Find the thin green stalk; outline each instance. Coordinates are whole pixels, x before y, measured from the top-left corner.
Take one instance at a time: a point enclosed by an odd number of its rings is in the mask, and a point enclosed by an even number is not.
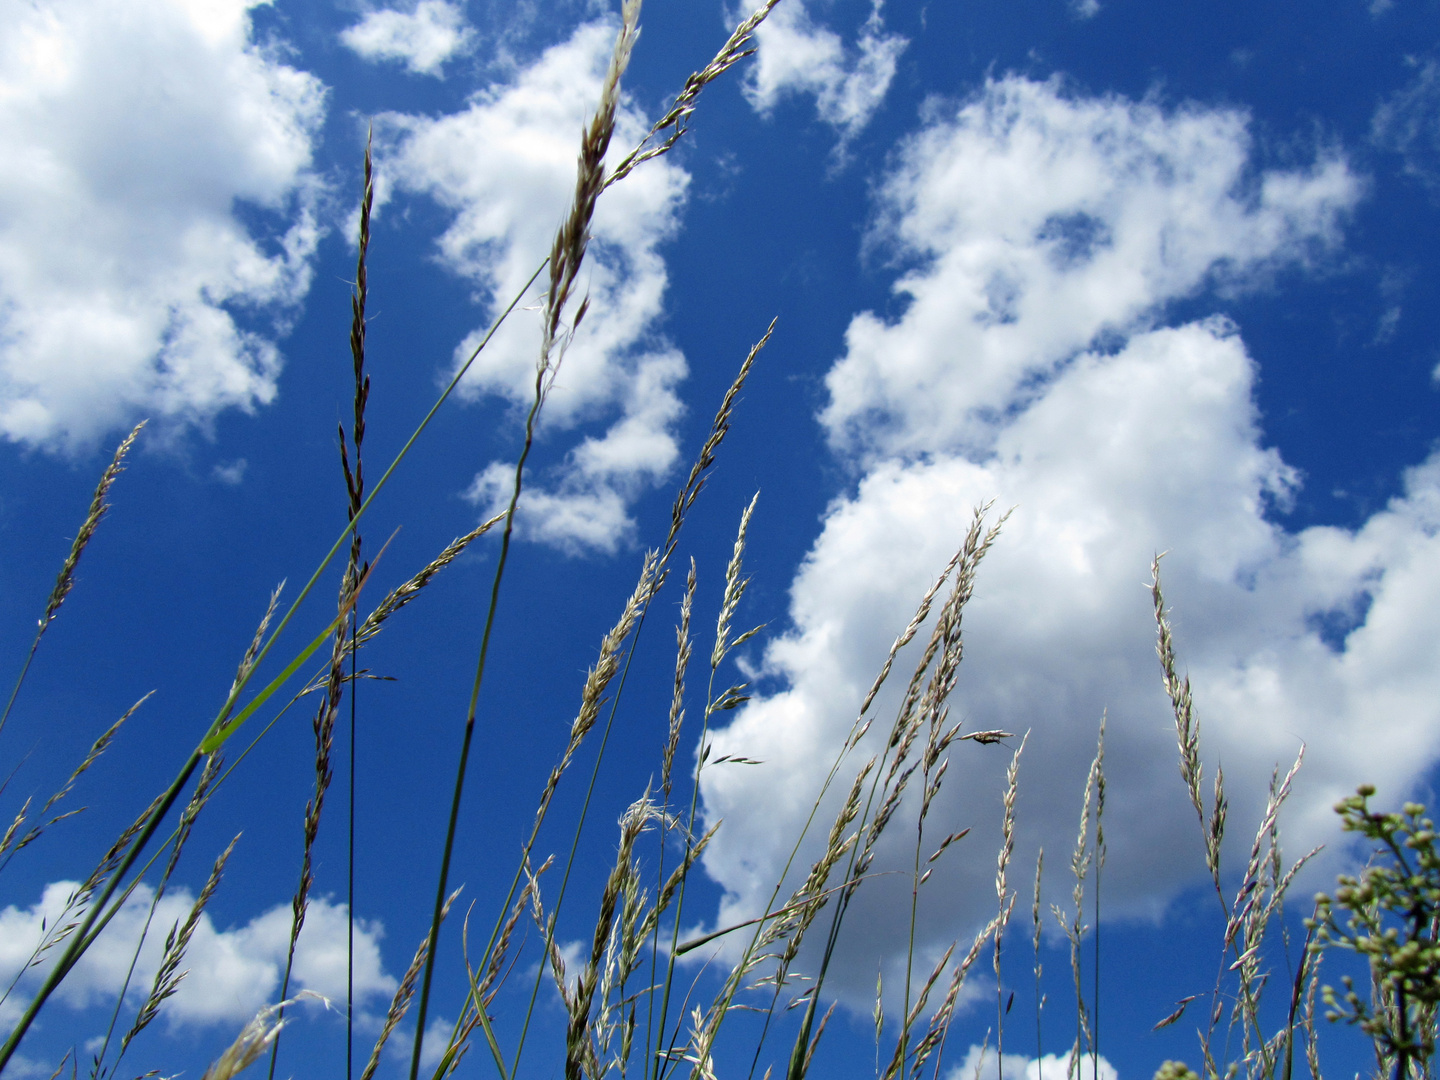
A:
[[[116,889],[177,799],[201,760],[201,753],[198,749],[192,752],[175,779],[162,795],[146,823],[132,842],[120,865],[110,877],[97,900],[93,901],[86,917],[72,934],[69,945],[44,980],[4,1044],[0,1049],[0,1072],[7,1065],[35,1018],[50,996],[77,962],[84,946],[88,947],[87,937],[99,913],[105,906]]]
[[[545,371],[543,367],[537,375],[536,396],[526,420],[524,445],[518,459],[511,498],[508,506],[502,538],[467,713],[442,858],[435,904],[427,945],[409,1079],[417,1080],[440,926],[464,785],[473,737],[477,708],[500,591],[513,533],[514,514],[521,493],[524,467],[533,443],[535,421],[544,399],[542,388]]]
[[[346,1079],[353,1079],[354,931],[355,875],[355,820],[356,798],[355,790],[356,762],[356,696],[358,688],[356,675],[357,651],[357,620],[352,610],[351,629],[351,666],[349,748],[348,835],[347,868],[347,922]]]
[[[47,1000],[90,944],[97,917],[146,846],[192,776],[203,754],[219,746],[201,749],[218,736],[250,678],[249,673],[234,686],[207,732],[206,740],[189,755],[177,775],[157,801],[155,812],[133,841],[131,849],[102,890],[102,894],[71,938],[71,942],[36,994],[0,1050],[0,1072],[5,1067]],[[465,363],[461,366],[368,495],[356,516],[358,522],[469,368],[544,269],[546,259],[495,321]],[[257,655],[251,672],[261,663],[350,533],[352,525],[345,527]],[[219,742],[234,732],[232,727]]]
[[[366,310],[368,295],[367,261],[373,203],[372,127],[367,133],[355,284],[352,293],[352,319],[350,342],[355,386],[352,429],[355,463],[353,471],[346,469],[348,512],[352,538],[347,577],[353,580],[360,568],[361,538],[355,521],[363,504],[364,484],[362,454],[370,380],[365,372]],[[353,1080],[354,981],[354,894],[356,734],[357,726],[357,680],[358,620],[357,613],[352,607],[350,641],[350,707],[348,741],[347,888],[346,1079]],[[341,430],[342,465],[344,461],[344,434]]]
[[[532,448],[536,421],[563,360],[564,354],[588,308],[588,297],[581,300],[568,328],[563,320],[588,248],[591,224],[597,200],[604,189],[604,159],[611,140],[620,99],[619,84],[637,37],[640,0],[625,0],[620,27],[595,114],[582,134],[574,197],[568,215],[556,233],[548,261],[550,281],[543,307],[543,334],[536,374],[534,399],[526,419],[524,442],[517,464],[486,618],[466,721],[429,938],[412,1053],[410,1080],[417,1080],[444,899],[474,727],[476,711],[501,586],[513,532],[515,511],[522,491],[524,465]]]

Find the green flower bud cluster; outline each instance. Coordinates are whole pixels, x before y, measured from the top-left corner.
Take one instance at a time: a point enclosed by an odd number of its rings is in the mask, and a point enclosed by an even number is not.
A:
[[[1153,1080],[1200,1080],[1199,1076],[1184,1063],[1179,1061],[1166,1060],[1154,1074]]]
[[[1440,853],[1437,849],[1435,827],[1420,803],[1406,803],[1399,813],[1377,813],[1368,806],[1374,787],[1366,784],[1335,806],[1346,832],[1355,832],[1377,845],[1369,863],[1358,876],[1340,875],[1334,895],[1317,894],[1315,917],[1306,922],[1315,932],[1316,948],[1341,947],[1367,958],[1371,975],[1371,992],[1367,1001],[1355,991],[1351,977],[1343,978],[1343,996],[1327,985],[1323,992],[1329,1019],[1358,1025],[1373,1041],[1384,1065],[1393,1065],[1396,1080],[1413,1075],[1428,1076],[1436,1042],[1436,1015],[1440,1000]]]

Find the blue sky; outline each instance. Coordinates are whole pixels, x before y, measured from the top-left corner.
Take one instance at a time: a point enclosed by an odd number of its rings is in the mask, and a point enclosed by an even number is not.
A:
[[[1016,811],[1013,1051],[1030,1054],[1029,880],[1043,844],[1046,904],[1068,898],[1067,864],[1101,713],[1108,717],[1102,1052],[1122,1080],[1144,1080],[1164,1058],[1195,1058],[1192,1021],[1150,1033],[1178,997],[1208,990],[1217,946],[1196,820],[1181,782],[1145,583],[1157,551],[1200,716],[1207,775],[1224,764],[1237,874],[1274,770],[1307,751],[1281,824],[1289,857],[1329,844],[1295,888],[1305,897],[1350,863],[1330,805],[1364,781],[1388,803],[1431,792],[1440,745],[1440,460],[1434,453],[1440,353],[1440,33],[1436,0],[1160,5],[1121,0],[943,3],[783,0],[757,34],[757,53],[706,89],[683,142],[603,195],[583,280],[592,302],[541,419],[501,601],[453,877],[487,927],[592,663],[745,352],[778,317],[677,555],[698,565],[697,656],[706,654],[739,516],[757,490],[738,625],[767,624],[720,671],[755,695],[714,734],[714,751],[763,762],[704,770],[700,815],[723,822],[687,903],[686,929],[710,929],[757,914],[886,650],[984,502],[1014,510],[980,573],[952,715],[972,730],[1028,731]],[[361,154],[373,124],[377,204],[370,255],[366,475],[376,479],[485,329],[545,255],[573,190],[577,135],[595,104],[619,17],[606,3],[320,2],[33,0],[7,4],[0,58],[0,509],[0,653],[17,673],[99,471],[132,424],[150,419],[0,739],[4,817],[55,789],[98,734],[147,691],[156,690],[72,796],[91,809],[54,827],[2,872],[0,974],[11,980],[57,901],[178,769],[215,712],[275,584],[294,594],[346,521],[335,425],[350,420],[349,299]],[[497,547],[485,539],[450,567],[369,647],[358,706],[356,899],[361,1059],[428,919],[453,771]],[[244,832],[192,948],[192,974],[124,1066],[198,1073],[277,988],[314,757],[304,708],[283,717],[213,799],[161,910],[164,924],[183,917],[218,851]],[[531,290],[377,500],[363,529],[376,599],[505,502],[534,375],[539,294]],[[599,784],[561,942],[578,944],[614,853],[613,822],[656,774],[670,699],[679,572],[647,623]],[[937,866],[917,921],[917,953],[931,961],[990,917],[1007,749],[964,743],[934,810],[938,829],[974,828]],[[862,893],[829,983],[845,1007],[827,1037],[829,1075],[869,1075],[873,976],[903,971],[910,888],[884,877]],[[650,1],[624,89],[615,151],[636,143],[743,14],[723,4]],[[126,911],[45,1015],[10,1071],[42,1076],[105,1028],[140,924]],[[321,829],[299,983],[342,996],[348,776],[339,773]],[[336,1073],[344,1024],[308,1005],[283,1040],[282,1073]],[[956,1020],[943,1074],[968,1075],[995,1015],[988,967]],[[1070,1022],[1065,953],[1053,929],[1045,947],[1053,1054]],[[558,1076],[559,1003],[545,990],[527,1068]],[[453,1022],[464,979],[458,932],[443,937],[435,1013]],[[276,649],[295,651],[332,616],[333,572]],[[561,788],[554,820],[573,821],[591,758]],[[8,1025],[33,975],[0,1008]],[[1336,1037],[1340,1069],[1364,1059]]]

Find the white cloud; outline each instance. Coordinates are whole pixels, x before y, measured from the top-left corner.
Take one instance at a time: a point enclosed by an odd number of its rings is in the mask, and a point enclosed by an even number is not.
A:
[[[404,61],[410,72],[438,76],[445,61],[468,47],[474,36],[474,30],[466,24],[462,7],[444,0],[421,0],[410,14],[391,9],[383,9],[366,13],[360,22],[341,32],[341,42],[360,56],[371,61],[388,60]]]
[[[207,912],[202,914],[180,969],[193,972],[161,1009],[172,1024],[248,1021],[258,1009],[274,1000],[279,988],[289,939],[290,907],[288,903],[274,907],[240,927],[218,929]],[[141,885],[57,990],[58,999],[75,1008],[112,1002],[121,990],[154,895],[150,886]],[[345,1000],[347,977],[347,921],[345,905],[313,897],[297,947],[292,989],[309,989],[333,1000]],[[38,903],[24,909],[11,905],[0,911],[0,979],[7,985],[28,959],[47,928],[57,926],[78,883],[63,881],[48,885]],[[162,957],[166,932],[188,917],[195,896],[184,889],[171,889],[160,899],[128,993],[136,1005],[147,995]],[[355,936],[355,989],[357,1005],[394,991],[397,982],[384,971],[379,945],[383,932],[380,924],[359,920]],[[46,971],[43,964],[21,979],[22,991]]]
[[[133,4],[118,0],[50,0],[11,7],[0,49],[0,224],[0,434],[12,440],[47,446],[83,445],[145,413],[199,424],[226,407],[249,409],[273,399],[280,362],[274,323],[305,295],[318,230],[311,208],[317,187],[310,169],[313,137],[324,112],[324,86],[250,42],[249,0]],[[234,213],[237,201],[259,209],[273,233],[261,237]]]
[[[1062,1055],[1047,1054],[1037,1060],[1016,1054],[1003,1054],[998,1071],[995,1049],[984,1046],[971,1044],[963,1061],[946,1072],[947,1080],[990,1080],[993,1076],[1000,1080],[1069,1080],[1072,1053]],[[1098,1080],[1117,1080],[1117,1071],[1103,1055],[1098,1055],[1098,1063],[1088,1054],[1083,1054],[1076,1070],[1081,1080],[1095,1080],[1098,1072]]]
[[[685,360],[656,330],[668,276],[657,247],[675,231],[690,176],[668,158],[646,164],[600,198],[581,284],[593,300],[541,416],[543,434],[606,423],[603,435],[587,435],[557,466],[528,480],[520,528],[531,537],[568,549],[614,550],[634,527],[626,506],[640,489],[666,476],[678,453],[672,428],[683,410],[674,389],[686,373]],[[525,284],[545,256],[574,192],[577,134],[595,107],[614,40],[615,26],[601,22],[583,25],[566,41],[549,49],[510,81],[476,93],[463,111],[438,118],[388,114],[378,124],[381,170],[396,189],[430,196],[455,216],[439,241],[440,260],[475,283],[487,317],[455,350],[457,368],[480,342],[490,321]],[[517,311],[489,344],[461,384],[461,392],[472,399],[495,394],[524,410],[532,399],[540,337],[535,311]],[[496,463],[476,477],[470,496],[487,505],[507,501],[512,467]],[[611,160],[625,153],[649,128],[643,116],[627,102],[618,113]]]
[[[893,326],[866,312],[855,318],[847,331],[847,353],[826,377],[830,400],[821,416],[833,444],[846,451],[896,454],[982,448],[1004,410],[1023,402],[1071,356],[1105,334],[1123,334],[1154,315],[1158,304],[1191,294],[1213,279],[1232,279],[1274,260],[1300,258],[1316,243],[1335,242],[1339,216],[1357,197],[1358,183],[1340,159],[1323,156],[1311,170],[1247,176],[1246,116],[1237,112],[1192,108],[1167,111],[1154,102],[1069,98],[1058,84],[1011,77],[994,82],[958,108],[935,105],[924,128],[902,148],[899,165],[884,182],[877,239],[918,265],[894,285],[910,307]]]
[[[1066,96],[1056,84],[1005,78],[957,108],[935,108],[882,187],[874,245],[897,250],[911,266],[895,288],[911,302],[893,322],[858,314],[827,381],[832,397],[820,416],[838,452],[861,472],[855,491],[836,500],[791,587],[790,629],[766,646],[762,670],[778,688],[757,695],[714,740],[714,755],[742,754],[766,765],[707,771],[703,793],[707,820],[725,819],[705,864],[726,891],[717,924],[739,921],[762,904],[871,678],[923,591],[963,537],[973,507],[989,499],[1017,510],[985,563],[965,620],[966,656],[952,714],[970,729],[1032,730],[1021,769],[1015,878],[1027,881],[1040,843],[1059,867],[1071,847],[1101,711],[1109,714],[1106,903],[1113,915],[1153,915],[1202,868],[1199,831],[1176,771],[1173,724],[1159,681],[1146,580],[1152,554],[1169,548],[1165,569],[1183,660],[1195,682],[1207,770],[1224,760],[1233,836],[1255,827],[1271,768],[1310,747],[1285,824],[1292,854],[1336,836],[1331,804],[1363,780],[1397,800],[1440,754],[1440,457],[1409,472],[1403,495],[1355,531],[1316,527],[1292,534],[1274,522],[1301,478],[1265,443],[1253,397],[1257,370],[1235,325],[1220,317],[1163,327],[1165,304],[1213,285],[1236,291],[1285,259],[1303,263],[1331,244],[1360,187],[1342,160],[1328,155],[1301,172],[1254,172],[1243,117],[1226,111]],[[929,957],[994,909],[993,874],[1006,749],[965,743],[926,827],[931,836],[975,826],[941,861],[922,896],[918,942]],[[883,876],[862,888],[849,918],[865,930],[845,948],[834,986],[865,1000],[878,953],[892,963],[905,951],[909,885]],[[882,846],[879,869],[903,862],[915,839],[897,831]],[[1046,875],[1057,901],[1069,890],[1059,869]]]
[[[1100,12],[1101,6],[1098,0],[1071,0],[1071,9],[1077,18],[1084,19],[1092,18]]]
[[[1432,188],[1440,188],[1440,62],[1431,60],[1418,65],[1418,70],[1409,84],[1398,91],[1378,107],[1372,121],[1372,135],[1377,143],[1402,155],[1405,171]]]
[[[884,98],[895,75],[898,59],[909,40],[899,35],[885,33],[881,16],[882,0],[873,0],[872,10],[853,49],[847,50],[836,32],[815,23],[804,3],[788,3],[778,6],[757,29],[758,53],[745,85],[745,94],[755,109],[768,114],[783,97],[792,94],[814,94],[819,118],[839,130],[844,144],[866,126]]]
[[[242,481],[248,466],[248,460],[242,457],[230,462],[218,463],[212,468],[212,476],[216,481],[231,486],[239,485]]]

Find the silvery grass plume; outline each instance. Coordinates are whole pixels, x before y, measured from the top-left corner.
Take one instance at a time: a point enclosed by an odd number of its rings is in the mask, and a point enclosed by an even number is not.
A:
[[[876,774],[863,820],[865,836],[851,867],[844,894],[833,916],[821,971],[821,981],[838,941],[840,923],[851,896],[870,869],[879,840],[891,821],[917,768],[925,766],[926,787],[921,810],[927,810],[944,775],[938,759],[960,734],[961,724],[947,726],[949,697],[955,685],[964,653],[963,612],[973,593],[977,569],[1008,518],[1008,512],[987,530],[984,519],[992,504],[986,503],[977,509],[962,546],[950,565],[954,577],[951,589],[935,618],[935,625],[905,691],[882,754],[884,769]],[[906,1059],[912,999],[913,947],[909,952],[903,996],[902,1027],[896,1050],[902,1062]],[[927,731],[927,748],[918,760],[911,757],[920,732]],[[975,733],[976,738],[994,742],[1005,735],[1001,733]],[[938,770],[939,778],[928,777],[931,768]],[[927,610],[933,593],[921,605]],[[878,809],[869,813],[878,796]],[[912,905],[911,932],[913,937],[914,914]]]
[[[759,353],[769,341],[777,322],[773,318],[762,337],[753,345],[723,397],[705,441],[672,506],[670,529],[651,573],[656,583],[644,598],[633,620],[632,642],[639,637],[649,606],[664,580],[686,516],[702,491],[718,450],[729,431],[735,404]],[[668,735],[662,763],[663,805],[668,809],[673,762],[683,722],[684,673],[691,655],[688,629],[696,582],[695,568],[692,560],[679,635],[676,676],[672,697]],[[618,674],[618,681],[593,767],[585,800],[577,820],[566,869],[555,903],[557,911],[563,902],[570,871],[576,857],[594,789],[634,653],[633,643]],[[722,603],[721,622],[731,619],[745,586],[738,582],[738,559],[743,551],[743,531],[748,522],[748,514],[742,524],[742,538],[730,564],[731,584],[728,603]],[[730,709],[746,700],[734,686],[717,700],[713,699],[714,671],[712,667],[704,724],[717,709]],[[657,885],[664,894],[678,880],[680,891],[675,932],[678,936],[678,914],[683,904],[684,875],[666,880],[663,841],[657,866]],[[692,792],[691,811],[684,831],[687,854],[682,860],[686,871],[697,853],[692,847],[696,792]],[[654,1027],[653,995],[647,1006],[647,1029],[645,1041],[648,1047]],[[652,941],[652,971],[658,964],[659,940]],[[703,731],[700,768],[708,757]],[[751,635],[747,634],[721,651],[726,653]],[[745,759],[729,759],[738,764]]]
[[[659,922],[716,831],[714,827],[690,846],[687,856],[662,884],[652,905],[642,883],[645,873],[635,849],[641,835],[652,823],[664,830],[675,829],[676,821],[650,799],[648,790],[620,818],[620,840],[615,861],[600,898],[589,954],[579,972],[570,973],[555,939],[556,912],[545,913],[536,879],[530,876],[533,917],[545,938],[545,961],[567,1016],[566,1080],[596,1080],[614,1070],[626,1077],[636,1044],[639,997],[652,994],[655,988],[646,984],[631,991],[629,982],[645,964],[645,943],[653,942]],[[641,1040],[640,1047],[643,1053],[649,1040]]]
[[[1001,967],[1002,939],[1015,904],[1015,894],[1008,888],[1007,871],[1014,847],[1015,810],[1018,791],[1018,774],[1021,757],[1028,740],[1028,730],[1016,750],[1007,772],[1006,790],[1003,798],[1002,843],[997,859],[995,886],[999,908],[993,938],[993,966],[996,978],[996,997],[997,1013],[996,1044],[997,1064],[1003,1061],[1003,1023],[1007,1009],[1003,1001],[1003,985]],[[997,1080],[1003,1080],[1003,1075],[997,1075]]]
[[[1173,634],[1164,603],[1157,556],[1152,563],[1152,594],[1157,630],[1157,650],[1164,685],[1175,712],[1182,776],[1202,827],[1206,860],[1226,922],[1206,1029],[1201,1034],[1201,1049],[1207,1080],[1244,1071],[1248,1080],[1268,1080],[1279,1072],[1288,1080],[1292,1062],[1295,1027],[1305,1032],[1307,1058],[1318,1064],[1313,1021],[1314,972],[1307,1021],[1299,1018],[1306,966],[1303,958],[1291,991],[1286,1025],[1272,1035],[1267,1035],[1261,1019],[1261,999],[1269,974],[1264,969],[1264,945],[1272,917],[1283,908],[1284,898],[1300,869],[1322,849],[1315,847],[1285,869],[1279,837],[1278,817],[1304,759],[1304,745],[1282,780],[1278,767],[1272,772],[1266,806],[1246,860],[1245,871],[1233,900],[1227,899],[1221,887],[1220,858],[1228,808],[1218,768],[1209,815],[1200,799],[1201,779],[1199,732],[1189,680],[1178,678]],[[1213,1043],[1228,998],[1232,1001],[1226,1039],[1227,1048],[1238,1026],[1241,1046],[1241,1059],[1223,1066],[1214,1056]],[[1192,997],[1185,1000],[1157,1028],[1178,1021]],[[1237,985],[1227,992],[1224,980],[1233,973]],[[1311,956],[1308,941],[1304,957]]]
[[[606,187],[622,179],[640,164],[669,152],[688,129],[687,125],[703,89],[739,61],[753,54],[755,50],[750,44],[754,32],[780,0],[768,0],[739,24],[714,58],[703,68],[688,77],[680,94],[667,112],[653,126],[637,146],[620,163],[605,183]],[[667,129],[669,133],[660,143],[651,145]]]
[[[565,352],[586,311],[589,299],[582,300],[568,326],[563,321],[588,245],[595,204],[604,186],[604,156],[612,137],[619,100],[619,85],[639,31],[640,0],[625,0],[621,23],[595,115],[582,134],[575,192],[569,213],[557,232],[549,259],[549,286],[543,306],[542,340],[536,372],[534,397],[525,422],[523,447],[517,460],[512,491],[505,514],[502,536],[465,724],[448,827],[444,843],[429,944],[421,985],[409,1080],[418,1080],[440,922],[440,912],[446,891],[478,703],[499,596],[513,534],[516,510],[522,491],[525,465],[532,448],[538,417],[559,370]]]
[[[143,813],[117,837],[90,875],[80,886],[68,895],[62,909],[0,997],[0,1004],[4,1003],[15,988],[24,972],[41,965],[51,951],[71,938],[84,923],[97,890],[107,874],[111,873],[124,859],[133,842],[155,811],[160,802],[158,796]]]
[[[411,578],[390,591],[360,624],[355,635],[355,644],[364,645],[380,632],[384,624],[389,618],[416,598],[438,573],[462,554],[472,542],[484,535],[504,520],[505,515],[500,513],[483,522],[473,530],[453,540],[429,563]],[[314,685],[318,686],[324,675],[323,671]]]
[[[128,968],[100,1049],[93,1057],[91,1073],[94,1080],[116,1072],[129,1041],[138,1031],[137,1027],[122,1041],[120,1056],[109,1066],[105,1066],[105,1058],[119,1020],[119,1016],[135,974],[161,900],[176,869],[199,814],[209,800],[220,777],[224,758],[217,752],[209,756],[195,790],[181,815],[180,823],[170,841],[171,852],[164,870],[154,888],[142,930],[132,952]],[[208,886],[211,892],[218,883],[218,871],[230,854],[228,849],[211,876],[215,884]],[[143,875],[142,873],[122,896],[120,903],[125,903]],[[156,1006],[167,997],[168,993],[156,999]],[[208,904],[208,897],[202,889],[202,897]],[[170,945],[167,940],[166,953],[168,957]]]
[[[1152,599],[1158,634],[1157,651],[1160,660],[1164,685],[1174,712],[1180,756],[1180,768],[1187,792],[1200,820],[1204,836],[1206,865],[1223,908],[1227,908],[1220,880],[1220,851],[1226,821],[1227,803],[1224,793],[1222,772],[1217,769],[1210,809],[1207,815],[1202,794],[1203,768],[1199,753],[1199,720],[1195,717],[1192,691],[1188,676],[1181,678],[1177,672],[1172,630],[1168,619],[1161,587],[1160,562],[1163,555],[1156,555],[1152,562]]]
[[[407,1012],[414,995],[417,980],[427,953],[429,939],[427,935],[420,943],[411,962],[398,985],[380,1032],[369,1059],[361,1075],[361,1080],[371,1080],[378,1066],[382,1052],[394,1030]],[[448,898],[442,910],[442,918],[447,916],[460,891],[456,889]]]
[[[0,841],[0,872],[5,869],[15,854],[39,838],[46,829],[64,819],[79,813],[83,808],[64,812],[30,828],[22,835],[20,830],[27,820],[32,800],[27,797]],[[95,741],[80,764],[75,768],[66,781],[47,801],[41,811],[42,816],[46,814],[70,792],[78,780],[110,746],[122,726],[154,692],[150,691],[136,702]]]
[[[201,916],[217,888],[225,866],[239,839],[238,833],[216,860],[208,877],[183,924],[174,924],[166,937],[162,959],[153,980],[151,990],[130,1029],[121,1040],[120,1057],[124,1055],[133,1039],[155,1019],[163,1002],[177,991],[189,972],[180,967]],[[120,1058],[118,1056],[111,1072],[118,1070]]]
[[[355,459],[353,471],[349,465],[343,424],[339,426],[341,461],[348,496],[347,519],[351,528],[351,543],[342,589],[342,599],[353,590],[368,568],[361,561],[362,542],[357,523],[364,506],[364,481],[362,451],[365,432],[365,416],[370,390],[370,376],[365,372],[366,308],[368,293],[367,263],[373,196],[372,132],[367,134],[363,168],[363,187],[360,210],[356,279],[351,298],[352,320],[350,339],[354,385],[352,432]],[[356,799],[357,671],[358,631],[356,612],[349,612],[350,634],[350,710],[348,739],[347,814],[346,1078],[353,1077],[354,1019],[355,835]],[[338,696],[343,677],[340,664],[332,658],[330,684],[331,696]],[[336,636],[343,639],[343,620]],[[272,1051],[272,1064],[278,1049],[278,1041]]]
[[[1041,981],[1043,970],[1040,947],[1042,934],[1041,895],[1044,849],[1040,847],[1037,854],[1032,903],[1032,924],[1033,932],[1032,941],[1034,958],[1033,969],[1035,988],[1036,1048],[1035,1056],[1037,1061],[1043,1058],[1042,1018],[1045,1001]]]
[[[125,459],[147,421],[141,421],[121,442],[95,488],[87,515],[74,539],[50,594],[31,646],[0,719],[0,731],[4,728],[41,640],[74,586],[76,568],[81,557],[110,506],[106,501],[110,488],[123,470]]]
[[[202,1076],[202,1080],[228,1080],[250,1066],[265,1053],[286,1023],[278,1014],[282,1009],[303,999],[319,1000],[329,1008],[329,1003],[323,996],[305,989],[294,997],[264,1008],[248,1022],[234,1042],[210,1066]]]
[[[732,709],[749,699],[743,694],[744,684],[732,686],[717,696],[715,679],[722,662],[733,650],[762,629],[759,625],[731,640],[730,633],[733,620],[748,583],[742,572],[747,533],[759,496],[757,491],[743,512],[726,571],[725,583],[710,659],[710,668],[689,806],[682,835],[687,863],[693,859],[701,775],[710,758],[709,730],[712,717],[718,712]],[[673,1046],[666,1048],[670,1001],[684,908],[686,879],[681,878],[671,930],[658,1024],[647,1033],[646,1043],[653,1048],[658,1076],[663,1075],[662,1066],[670,1062]],[[697,1029],[693,1038],[703,1042],[712,1038],[727,1010],[728,1006],[719,1009]]]
[[[775,972],[754,985],[774,984],[775,990],[760,1041],[762,1045],[782,987],[787,984],[789,967],[797,955],[804,935],[834,891],[825,887],[830,875],[843,858],[853,852],[860,833],[848,831],[859,813],[865,781],[879,761],[874,757],[861,766],[831,827],[827,844],[805,879],[783,906],[776,904],[803,842],[814,824],[820,808],[845,759],[867,733],[873,719],[869,710],[891,671],[899,651],[911,642],[930,614],[934,600],[968,552],[962,545],[923,596],[913,617],[893,643],[880,670],[865,697],[850,730],[828,772],[766,905],[767,914],[739,925],[759,924],[736,969],[743,976],[768,959],[777,960]],[[969,832],[967,828],[946,838],[928,861],[935,862],[949,845]],[[740,927],[731,927],[686,944],[690,948]],[[768,951],[775,943],[784,941],[779,953]],[[883,1011],[877,1011],[877,1025],[883,1027]],[[837,891],[846,892],[852,887],[846,884]]]
[[[1084,922],[1085,883],[1097,856],[1098,836],[1092,841],[1092,835],[1098,830],[1101,808],[1096,795],[1103,787],[1105,717],[1102,713],[1096,754],[1088,770],[1077,837],[1071,860],[1071,870],[1076,882],[1072,891],[1073,915],[1068,916],[1058,905],[1052,905],[1052,911],[1070,945],[1072,977],[1076,996],[1076,1036],[1066,1064],[1068,1080],[1078,1080],[1082,1056],[1094,1048],[1094,1036],[1089,1012],[1086,1007],[1081,976],[1081,950],[1084,936],[1089,928]]]
[[[524,891],[512,911],[520,875],[529,875],[530,883],[524,887],[538,904],[538,885],[528,871],[531,854],[559,784],[597,721],[609,687],[619,672],[625,645],[635,628],[639,617],[663,583],[663,575],[658,572],[659,553],[652,551],[646,555],[640,576],[616,623],[602,640],[599,657],[588,673],[581,697],[580,707],[571,725],[569,737],[561,758],[549,773],[541,793],[532,826],[521,852],[521,869],[506,901],[507,918],[502,912],[503,922],[498,922],[476,965],[487,972],[498,969],[515,920],[515,912],[524,903]],[[475,1022],[485,1028],[492,1055],[503,1071],[503,1056],[493,1040],[484,1011],[486,991],[473,984],[464,1011],[473,1014]],[[546,939],[542,947],[547,954],[553,949],[554,918],[544,929]]]
[[[965,737],[945,725],[944,703],[963,652],[959,636],[959,614],[973,590],[974,570],[998,534],[998,525],[986,531],[982,507],[960,551],[921,601],[919,612],[896,641],[814,805],[764,915],[672,948],[672,956],[745,926],[757,927],[711,1008],[691,1010],[691,1034],[679,1049],[655,1047],[660,1076],[671,1061],[686,1060],[702,1075],[711,1065],[710,1054],[720,1022],[731,1007],[746,975],[768,959],[776,962],[775,971],[753,985],[785,985],[801,939],[827,901],[838,896],[818,977],[793,1005],[807,1006],[786,1074],[801,1078],[808,1069],[825,1022],[816,1020],[819,992],[848,899],[866,875],[879,836],[897,808],[904,785],[919,763],[905,764],[918,732],[931,724],[936,732],[928,740],[933,775],[926,786],[932,799],[945,770],[941,766],[945,749],[958,737],[988,744],[1009,736],[1004,732],[976,732]],[[954,577],[954,585],[914,675],[882,757],[863,762],[831,827],[825,848],[790,901],[777,907],[774,903],[842,761],[869,727],[868,709],[900,649],[914,637],[944,583]],[[901,1063],[914,1058],[906,1040],[920,1013],[907,998],[898,1050]],[[975,944],[962,968],[952,973],[954,995],[992,928]],[[928,1001],[949,960],[925,980],[915,997]],[[733,557],[726,595],[744,590],[738,564]],[[716,641],[729,644],[729,620],[722,607]],[[738,697],[741,686],[707,697],[712,704]],[[827,887],[827,881],[843,862],[847,864],[839,886]],[[756,1063],[776,1005],[773,999],[756,1052]],[[930,862],[966,832],[946,837]],[[935,1052],[943,1035],[938,1032],[925,1048],[926,1057]],[[706,764],[703,741],[699,764]],[[897,768],[892,756],[902,758]]]
[[[552,386],[565,350],[588,309],[588,297],[582,300],[568,328],[562,322],[590,241],[590,228],[597,200],[605,186],[604,159],[612,137],[620,98],[620,80],[628,65],[639,30],[640,0],[625,0],[621,15],[621,25],[603,84],[598,108],[582,136],[575,191],[569,215],[556,234],[549,259],[550,282],[543,309],[543,335],[537,379],[537,403],[542,402]]]

